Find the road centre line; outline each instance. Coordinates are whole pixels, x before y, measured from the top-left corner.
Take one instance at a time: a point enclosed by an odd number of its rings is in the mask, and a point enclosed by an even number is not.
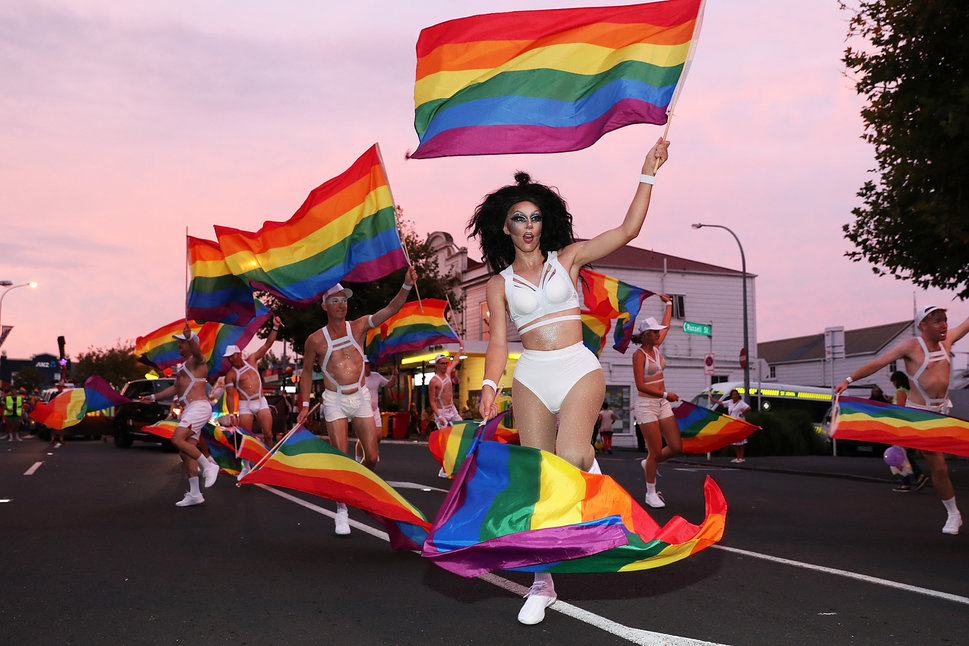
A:
[[[719,646],[714,643],[633,628],[605,618],[558,599],[550,609],[614,635],[639,646]],[[331,518],[335,517],[335,512],[265,484],[256,484],[256,486],[287,500]],[[528,588],[514,582],[488,572],[476,578],[517,595],[523,596],[528,593]],[[388,533],[351,519],[350,524],[357,529],[389,543]]]
[[[40,467],[43,463],[43,460],[35,463],[22,475],[29,476],[33,475]]]
[[[828,567],[806,563],[726,546],[719,544],[711,545],[712,548],[777,563],[844,577],[868,583],[887,587],[962,604],[969,605],[969,597],[962,596],[880,578]]]

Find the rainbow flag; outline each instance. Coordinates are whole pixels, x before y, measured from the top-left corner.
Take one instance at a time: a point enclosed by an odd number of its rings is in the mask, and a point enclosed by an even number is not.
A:
[[[266,222],[256,233],[216,225],[215,230],[229,270],[257,289],[267,291],[289,304],[307,303],[317,300],[326,290],[342,280],[353,282],[371,282],[407,265],[397,228],[393,201],[376,143],[343,173],[314,189],[296,213],[286,222]]]
[[[504,414],[498,425],[487,425],[482,428],[480,420],[467,420],[455,423],[451,426],[433,431],[428,437],[428,447],[431,453],[442,467],[449,478],[454,476],[459,470],[470,451],[478,430],[482,429],[481,441],[493,441],[518,444],[519,438],[517,430],[507,425],[508,414]]]
[[[263,441],[242,427],[235,426],[230,428],[222,428],[223,433],[227,434],[230,439],[230,446],[234,449],[236,457],[255,463],[262,459],[270,450]]]
[[[614,336],[614,349],[624,353],[628,346],[632,336],[636,319],[640,311],[643,301],[655,293],[650,291],[631,285],[612,277],[586,269],[580,269],[580,275],[585,309],[591,313],[617,320]]]
[[[231,432],[217,424],[208,423],[201,429],[210,455],[216,462],[222,471],[231,475],[240,474],[242,466],[235,449]]]
[[[611,317],[598,314],[587,310],[581,311],[583,344],[599,358],[606,342],[608,333],[611,327]]]
[[[704,453],[711,452],[746,438],[761,427],[745,421],[715,412],[706,408],[700,407],[682,400],[673,410],[681,435],[683,453]]]
[[[420,301],[412,301],[404,304],[401,310],[378,328],[374,328],[368,331],[365,342],[365,350],[372,364],[380,363],[387,356],[420,349],[432,345],[448,343],[458,343],[459,339],[445,318],[445,311],[448,306],[447,301],[439,299],[424,299]]]
[[[884,443],[915,449],[947,453],[969,457],[969,422],[937,413],[899,406],[856,397],[840,396],[835,401],[835,415],[832,422],[831,438]]]
[[[232,344],[244,349],[256,332],[273,315],[261,302],[255,301],[257,315],[244,326],[237,326],[215,322],[201,323],[189,320],[189,326],[199,337],[200,346],[208,367],[208,376],[213,377],[226,371],[229,365],[224,355],[225,349]],[[141,362],[160,370],[173,366],[183,361],[173,335],[183,331],[185,320],[177,320],[146,335],[137,338],[135,352]]]
[[[191,279],[188,291],[186,317],[200,322],[213,321],[237,325],[244,325],[256,315],[253,292],[248,283],[243,279],[234,275],[229,268],[218,242],[188,236],[187,240]]]
[[[166,439],[171,439],[178,425],[178,420],[174,419],[164,419],[153,424],[144,426],[142,430]]]
[[[391,537],[392,546],[396,549],[419,549],[430,526],[423,514],[388,484],[371,471],[304,428],[300,427],[272,450],[269,457],[242,478],[241,484],[261,483],[289,488],[351,505],[366,511],[383,523]]]
[[[38,402],[29,413],[31,418],[47,427],[60,430],[78,424],[87,414],[132,401],[116,391],[100,376],[92,376],[87,379],[82,387],[63,391],[47,403]]]
[[[697,38],[702,0],[669,0],[639,5],[510,12],[478,15],[445,22],[422,30],[418,39],[415,93],[415,128],[421,142],[411,157],[426,158],[456,155],[563,152],[584,149],[608,132],[633,123],[665,124],[691,57],[691,43]]]
[[[678,516],[661,526],[610,477],[585,473],[555,455],[532,448],[494,442],[478,442],[464,462],[438,514],[421,554],[453,573],[468,577],[497,569],[561,572],[622,572],[658,567],[690,556],[721,539],[725,524],[726,502],[715,482],[707,476],[704,487],[706,518],[697,526]]]

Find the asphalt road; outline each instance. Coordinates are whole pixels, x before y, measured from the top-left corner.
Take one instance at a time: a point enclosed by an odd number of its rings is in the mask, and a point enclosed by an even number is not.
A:
[[[352,536],[334,536],[331,502],[295,492],[278,492],[255,486],[236,487],[233,478],[221,476],[200,507],[174,508],[186,487],[177,456],[146,444],[123,450],[98,441],[72,441],[54,450],[38,439],[0,445],[0,639],[5,644],[540,644],[575,645],[695,643],[752,644],[965,644],[969,633],[969,527],[957,537],[940,534],[946,516],[930,488],[914,494],[893,494],[885,481],[724,468],[699,462],[662,465],[659,486],[669,506],[652,514],[661,524],[676,514],[698,523],[702,515],[702,480],[710,472],[725,491],[729,504],[727,530],[723,543],[677,564],[639,573],[556,576],[559,599],[540,626],[520,626],[515,619],[522,600],[513,592],[530,583],[530,576],[506,571],[469,581],[448,573],[409,552],[393,553],[370,517],[351,509]],[[423,444],[383,444],[378,473],[432,518],[450,482],[437,477],[437,465]],[[637,455],[625,452],[599,458],[603,470],[640,498],[644,489]],[[960,490],[963,511],[969,517],[969,495]]]

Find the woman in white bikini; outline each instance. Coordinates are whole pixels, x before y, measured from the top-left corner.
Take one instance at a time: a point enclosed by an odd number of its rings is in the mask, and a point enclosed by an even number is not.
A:
[[[638,331],[632,338],[633,343],[640,344],[632,359],[637,393],[635,407],[635,416],[645,440],[648,455],[643,463],[647,490],[645,498],[646,505],[661,509],[665,504],[656,489],[656,473],[658,463],[680,454],[682,444],[678,426],[675,420],[670,403],[680,400],[677,395],[666,390],[663,373],[666,363],[659,349],[668,332],[672,311],[670,296],[663,294],[659,296],[666,304],[662,324],[653,317],[648,317],[638,324]],[[667,444],[663,448],[664,437]]]
[[[645,220],[656,170],[666,161],[668,142],[660,138],[645,158],[640,182],[622,224],[586,241],[574,242],[572,219],[560,194],[544,185],[532,182],[527,173],[516,173],[516,184],[503,187],[485,198],[467,225],[471,236],[479,236],[483,257],[496,274],[487,283],[487,303],[492,314],[479,411],[484,420],[498,415],[496,400],[498,384],[507,362],[507,333],[504,312],[508,312],[519,333],[524,350],[516,365],[512,386],[516,425],[523,445],[555,453],[580,469],[591,470],[595,455],[589,439],[605,393],[604,375],[595,355],[584,347],[576,282],[580,268],[624,246],[639,235]],[[523,624],[537,624],[544,618],[545,610],[556,598],[550,574],[535,574],[535,582],[518,617]],[[556,429],[556,413],[561,421]]]

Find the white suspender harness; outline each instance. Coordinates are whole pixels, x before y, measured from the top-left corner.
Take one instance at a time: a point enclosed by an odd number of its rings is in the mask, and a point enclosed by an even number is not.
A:
[[[949,362],[949,357],[944,349],[930,352],[921,336],[916,338],[922,349],[924,357],[922,363],[913,375],[909,375],[911,385],[921,394],[926,406],[939,406],[943,404],[947,401],[947,397],[937,398],[930,398],[926,393],[919,381],[919,379],[927,368],[929,364],[941,361]]]

